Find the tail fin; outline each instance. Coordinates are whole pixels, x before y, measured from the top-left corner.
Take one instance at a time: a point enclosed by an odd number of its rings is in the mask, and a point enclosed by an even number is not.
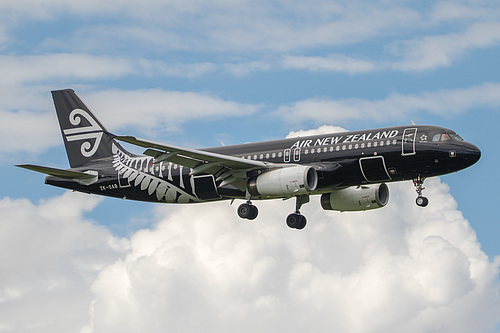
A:
[[[70,165],[73,168],[85,165],[94,160],[112,156],[112,143],[121,148],[114,140],[112,136],[92,113],[76,94],[72,89],[52,91],[53,98],[61,130],[66,150]]]

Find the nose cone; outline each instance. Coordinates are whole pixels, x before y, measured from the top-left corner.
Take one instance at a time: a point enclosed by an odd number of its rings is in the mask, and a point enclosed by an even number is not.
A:
[[[481,157],[481,153],[480,149],[476,146],[470,143],[464,143],[464,146],[462,150],[461,148],[460,154],[467,167],[471,166],[477,162],[480,158]]]

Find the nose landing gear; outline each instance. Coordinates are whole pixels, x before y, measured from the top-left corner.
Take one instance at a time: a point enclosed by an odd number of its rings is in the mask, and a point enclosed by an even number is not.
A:
[[[428,198],[424,197],[422,193],[424,189],[423,185],[425,178],[419,175],[417,178],[413,179],[413,183],[417,192],[418,196],[416,200],[416,204],[421,207],[425,207],[427,206],[429,202]]]

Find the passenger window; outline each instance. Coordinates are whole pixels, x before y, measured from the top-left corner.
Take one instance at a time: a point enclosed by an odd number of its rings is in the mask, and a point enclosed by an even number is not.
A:
[[[441,135],[442,134],[436,134],[435,136],[434,134],[432,141],[435,142],[440,141]]]
[[[443,134],[441,138],[441,141],[447,141],[451,140],[451,138],[449,134]]]

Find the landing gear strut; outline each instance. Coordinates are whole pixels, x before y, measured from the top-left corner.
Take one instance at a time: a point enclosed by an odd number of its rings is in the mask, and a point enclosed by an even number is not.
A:
[[[302,205],[309,202],[310,200],[309,195],[301,195],[296,197],[296,208],[295,212],[289,215],[288,216],[286,220],[288,227],[300,230],[304,228],[306,226],[307,222],[306,217],[300,214],[300,209]]]
[[[423,190],[425,189],[423,185],[425,178],[419,175],[417,178],[413,179],[413,183],[416,189],[418,196],[416,200],[416,204],[421,207],[425,207],[428,205],[429,201],[427,198],[422,195]]]

